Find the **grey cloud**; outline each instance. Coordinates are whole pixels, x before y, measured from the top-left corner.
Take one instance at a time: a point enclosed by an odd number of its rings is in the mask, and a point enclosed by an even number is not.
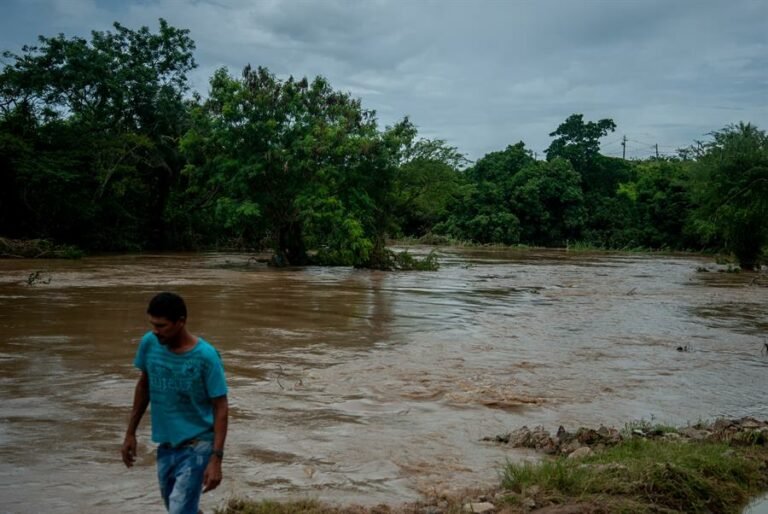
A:
[[[200,67],[192,76],[194,87],[205,93],[207,80],[215,67],[226,66],[236,75],[246,63],[266,66],[281,76],[326,76],[334,86],[362,97],[364,106],[375,109],[383,126],[410,114],[424,136],[444,138],[475,159],[520,140],[539,153],[549,144],[548,134],[571,113],[582,112],[587,119],[614,118],[620,128],[614,139],[639,134],[670,149],[685,145],[726,124],[744,119],[768,129],[768,35],[768,4],[761,0],[608,1],[604,0],[475,1],[335,0],[312,1],[280,0],[151,0],[127,2],[91,0],[13,0],[0,26],[0,42],[7,46],[33,42],[36,35],[60,32],[85,35],[92,29],[105,29],[113,19],[130,26],[155,25],[161,16],[175,26],[189,28],[198,48],[196,55]],[[56,8],[71,13],[88,10],[87,16],[55,16]]]

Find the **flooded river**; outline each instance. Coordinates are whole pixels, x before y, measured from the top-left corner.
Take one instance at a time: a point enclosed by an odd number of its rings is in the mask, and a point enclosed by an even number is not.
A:
[[[696,273],[710,261],[690,256],[609,255],[540,251],[441,250],[439,272],[384,273],[344,268],[271,269],[242,254],[107,256],[73,261],[0,261],[0,512],[39,513],[101,512],[162,513],[156,484],[148,415],[141,426],[139,465],[127,471],[118,457],[138,373],[131,364],[140,336],[149,329],[144,313],[149,297],[162,290],[176,290],[188,300],[190,330],[214,343],[222,353],[230,384],[231,419],[222,486],[203,500],[206,511],[233,495],[261,498],[309,497],[366,504],[412,500],[423,494],[494,482],[504,460],[531,457],[479,441],[482,437],[540,423],[548,429],[602,423],[617,425],[639,418],[675,424],[722,416],[768,417],[768,357],[762,353],[768,331],[768,287],[752,284],[755,274]]]

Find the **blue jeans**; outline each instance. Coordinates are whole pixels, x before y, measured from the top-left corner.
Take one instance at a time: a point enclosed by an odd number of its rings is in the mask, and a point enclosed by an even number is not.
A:
[[[169,514],[197,514],[202,490],[204,473],[212,451],[212,441],[197,440],[188,444],[175,448],[164,445],[160,445],[157,450],[157,468],[161,494]]]

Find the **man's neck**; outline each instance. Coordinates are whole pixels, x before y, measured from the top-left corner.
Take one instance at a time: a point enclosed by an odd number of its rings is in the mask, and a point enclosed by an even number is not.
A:
[[[184,328],[175,341],[169,343],[167,346],[169,350],[175,353],[184,353],[192,349],[196,345],[198,338],[190,333]]]

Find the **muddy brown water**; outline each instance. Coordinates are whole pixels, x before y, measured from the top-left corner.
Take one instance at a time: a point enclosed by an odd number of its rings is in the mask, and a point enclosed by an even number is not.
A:
[[[154,460],[147,417],[141,427],[139,465],[127,471],[118,458],[137,372],[131,365],[138,340],[148,328],[144,313],[147,300],[159,290],[174,290],[187,297],[191,330],[213,342],[223,355],[230,385],[231,419],[222,487],[203,498],[207,511],[234,495],[261,498],[315,497],[336,502],[397,503],[428,494],[495,482],[503,462],[535,456],[481,442],[481,437],[539,424],[551,429],[642,419],[678,424],[721,416],[767,417],[768,357],[762,353],[768,326],[768,278],[748,274],[696,273],[697,266],[716,266],[699,257],[443,249],[439,272],[384,273],[344,268],[271,269],[242,254],[106,256],[73,261],[0,261],[0,512],[38,513],[101,512],[162,513],[154,475]]]

